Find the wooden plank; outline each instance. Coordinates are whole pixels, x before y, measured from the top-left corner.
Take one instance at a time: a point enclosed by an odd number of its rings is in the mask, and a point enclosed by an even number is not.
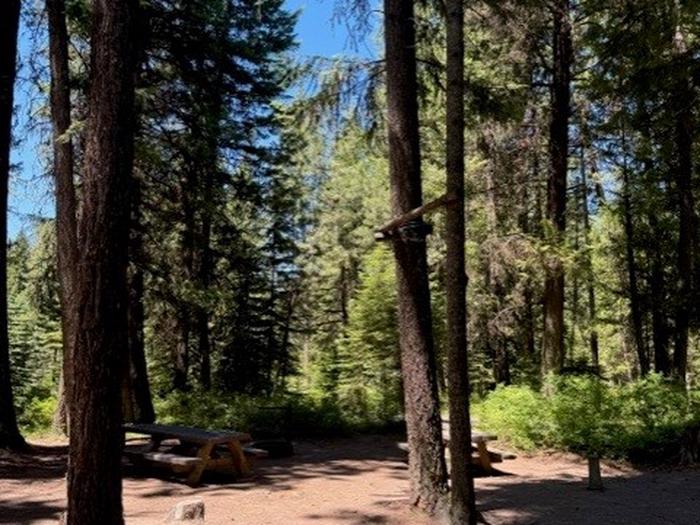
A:
[[[471,438],[473,443],[478,443],[492,441],[497,440],[497,436],[495,434],[473,431]]]
[[[173,438],[178,439],[182,442],[197,444],[202,445],[207,443],[218,444],[224,444],[233,439],[243,442],[248,442],[252,440],[250,434],[232,431],[214,431],[175,425],[128,423],[123,425],[124,432],[129,432],[154,436],[161,440],[165,438]]]
[[[445,206],[451,205],[457,201],[456,196],[451,194],[444,194],[441,197],[392,219],[375,230],[375,240],[384,240],[389,234],[407,223],[433,212]]]
[[[201,460],[196,457],[191,457],[168,453],[160,452],[148,452],[141,455],[146,460],[151,462],[187,467],[194,467],[200,464]]]
[[[259,458],[265,458],[269,457],[269,452],[263,449],[252,447],[243,447],[244,454]]]

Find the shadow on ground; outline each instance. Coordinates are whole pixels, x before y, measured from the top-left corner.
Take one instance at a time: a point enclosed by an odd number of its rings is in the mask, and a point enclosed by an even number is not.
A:
[[[639,524],[700,525],[700,470],[668,470],[628,472],[605,479],[607,491],[590,493],[585,487],[580,463],[562,461],[553,469],[547,456],[517,460],[518,466],[507,461],[500,465],[500,475],[476,479],[478,505],[489,524],[496,525],[618,525]],[[209,474],[203,479],[202,494],[223,498],[235,506],[235,499],[252,489],[263,489],[268,493],[293,491],[309,479],[348,482],[348,502],[338,510],[302,513],[306,520],[322,524],[337,523],[352,525],[370,524],[425,523],[419,518],[398,522],[388,516],[404,513],[406,509],[407,469],[405,452],[399,447],[401,436],[359,436],[355,438],[327,441],[303,442],[297,445],[297,454],[291,458],[258,461],[253,466],[253,474],[248,478],[236,480],[228,476]],[[33,482],[50,483],[59,489],[65,472],[66,447],[37,447],[32,454],[0,455],[0,478],[25,486]],[[131,497],[146,501],[197,493],[200,489],[187,488],[183,479],[169,476],[166,472],[127,468],[124,474]],[[0,524],[19,523],[34,523],[57,518],[62,509],[61,502],[37,502],[36,498],[14,498],[0,499]],[[372,493],[373,505],[360,510],[353,509],[353,491],[368,493],[369,488],[362,485],[365,474],[381,469],[391,481],[387,493]]]
[[[605,479],[606,491],[600,492],[587,490],[585,480],[573,475],[562,475],[548,479],[539,479],[514,477],[490,480],[486,483],[477,482],[477,495],[479,508],[485,515],[488,522],[497,525],[505,524],[514,525],[634,525],[638,524],[681,525],[700,525],[700,471],[685,470],[680,471],[641,472]]]

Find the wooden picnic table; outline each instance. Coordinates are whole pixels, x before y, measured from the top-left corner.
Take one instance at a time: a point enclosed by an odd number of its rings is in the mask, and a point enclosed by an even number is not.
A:
[[[150,436],[149,444],[144,448],[137,450],[125,450],[125,454],[132,460],[148,462],[154,464],[168,466],[174,471],[188,473],[187,483],[194,486],[198,484],[205,470],[225,470],[230,471],[239,476],[246,475],[251,471],[243,449],[242,444],[251,441],[251,436],[246,433],[230,431],[216,431],[173,425],[128,423],[123,425],[123,430],[128,433],[140,434]],[[177,440],[180,445],[190,445],[197,449],[196,456],[184,455],[176,452],[176,447],[163,451],[159,450],[163,442],[171,439]],[[224,446],[230,454],[230,458],[223,455],[212,454],[218,446]]]
[[[497,435],[490,433],[472,430],[471,436],[472,446],[477,452],[477,456],[473,462],[480,465],[483,470],[488,473],[493,472],[492,462],[501,462],[504,454],[488,450],[488,442],[497,440]],[[443,440],[447,446],[449,439],[450,433],[448,420],[442,420],[442,426]],[[471,425],[474,426],[474,421]]]

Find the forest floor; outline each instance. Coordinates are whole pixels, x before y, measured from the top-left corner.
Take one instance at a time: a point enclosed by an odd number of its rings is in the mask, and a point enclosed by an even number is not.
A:
[[[398,440],[389,436],[360,436],[355,438],[296,443],[297,454],[290,458],[258,461],[250,478],[233,482],[227,479],[205,478],[202,487],[190,488],[179,480],[150,473],[143,475],[126,469],[124,483],[124,506],[127,525],[161,524],[175,503],[197,496],[206,502],[206,525],[349,525],[372,524],[399,525],[430,525],[430,521],[407,508],[408,479],[405,453],[400,449]],[[501,475],[476,479],[478,505],[491,525],[644,524],[700,525],[700,470],[661,469],[640,471],[630,467],[605,465],[603,469],[607,491],[590,493],[585,487],[586,464],[582,459],[572,455],[555,454],[520,457],[500,464]],[[0,455],[0,524],[55,524],[65,505],[65,445],[58,443],[40,443],[34,454],[20,456]]]

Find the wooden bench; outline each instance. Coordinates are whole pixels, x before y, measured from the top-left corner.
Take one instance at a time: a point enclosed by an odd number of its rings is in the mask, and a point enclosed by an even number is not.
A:
[[[148,463],[157,466],[170,467],[175,473],[188,473],[198,466],[203,461],[197,457],[184,456],[177,454],[162,452],[150,452],[125,449],[124,454],[127,457],[134,463]]]
[[[214,431],[174,425],[148,424],[126,424],[122,426],[125,432],[149,436],[149,444],[138,448],[125,448],[124,455],[134,463],[143,463],[170,468],[174,473],[188,473],[187,482],[193,486],[198,485],[205,470],[223,470],[238,476],[245,476],[251,471],[245,453],[257,457],[266,457],[266,451],[249,447],[243,448],[242,443],[253,441],[248,433],[228,431]],[[176,446],[160,450],[162,443],[167,440],[177,440]],[[194,456],[178,452],[178,449],[192,447],[197,452]]]

